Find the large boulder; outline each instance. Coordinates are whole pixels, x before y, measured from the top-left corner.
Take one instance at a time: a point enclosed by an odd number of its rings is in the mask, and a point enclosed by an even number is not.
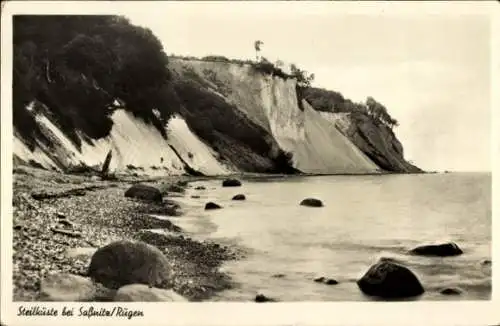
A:
[[[356,282],[361,291],[366,294],[372,296],[376,296],[384,298],[401,298],[417,296],[424,293],[424,289],[419,280],[412,271],[402,265],[387,261],[379,261],[368,270],[361,279]]]
[[[426,245],[417,247],[411,250],[410,253],[415,255],[430,256],[438,256],[440,257],[461,255],[464,252],[454,243],[444,243],[446,244],[430,245]]]
[[[142,284],[131,284],[122,287],[118,290],[114,298],[114,301],[123,302],[187,302],[188,300],[183,297],[172,290],[163,289],[152,287]]]
[[[223,179],[222,186],[225,187],[236,187],[241,186],[241,182],[239,180],[235,179],[225,179],[224,181]]]
[[[315,207],[322,207],[323,205],[322,201],[318,199],[312,198],[307,198],[303,200],[302,200],[300,204],[300,205],[304,206]]]
[[[156,188],[151,186],[139,184],[135,184],[125,192],[125,197],[135,198],[148,201],[158,202],[162,202],[162,195],[159,189]]]
[[[50,274],[42,279],[40,287],[40,301],[63,301],[67,302],[89,301],[93,300],[97,292],[96,286],[90,279],[80,276],[68,273],[58,273],[54,274]]]
[[[117,241],[100,248],[93,256],[88,270],[88,274],[91,278],[109,288],[116,289],[125,285],[138,283],[145,284],[155,287],[164,287],[168,282],[170,274],[170,266],[164,254],[157,248],[141,241]]]

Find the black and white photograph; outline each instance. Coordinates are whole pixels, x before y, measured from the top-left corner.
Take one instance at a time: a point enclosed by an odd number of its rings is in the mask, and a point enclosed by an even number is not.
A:
[[[498,150],[494,130],[494,95],[493,16],[488,9],[467,12],[426,10],[415,3],[401,14],[390,10],[404,5],[372,2],[344,7],[342,3],[318,1],[114,1],[110,3],[9,1],[2,7],[2,237],[2,283],[2,300],[12,301],[16,321],[35,321],[30,316],[71,315],[89,323],[99,317],[116,317],[116,321],[143,317],[141,302],[167,307],[169,303],[241,303],[271,309],[285,303],[420,304],[493,303],[493,163]],[[43,302],[66,304],[55,311]],[[169,326],[167,315],[155,320]],[[460,315],[460,307],[447,312]],[[10,325],[2,316],[2,325]]]

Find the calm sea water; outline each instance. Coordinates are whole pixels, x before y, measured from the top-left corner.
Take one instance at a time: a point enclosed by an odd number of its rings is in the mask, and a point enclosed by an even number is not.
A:
[[[246,181],[238,188],[222,188],[219,181],[199,182],[193,185],[205,185],[208,190],[201,191],[190,188],[186,198],[182,199],[187,215],[175,221],[194,237],[211,239],[244,247],[248,252],[245,259],[226,263],[222,268],[234,279],[235,288],[219,293],[212,301],[251,301],[258,292],[282,301],[348,301],[375,300],[362,294],[355,283],[379,257],[392,257],[401,261],[417,275],[427,292],[416,300],[474,300],[489,299],[491,294],[491,265],[481,264],[485,260],[491,260],[491,174],[452,173],[448,174],[369,176],[296,177],[284,180]],[[410,256],[406,251],[418,245],[443,241],[454,241],[465,251],[462,256],[442,258]],[[325,208],[300,207],[299,202],[306,197],[316,197],[324,202]],[[459,296],[444,296],[438,291],[445,287],[460,287],[464,292]],[[340,284],[331,286],[313,282],[313,278],[321,276],[337,279]],[[207,201],[215,201],[225,208],[207,212],[202,209]],[[247,200],[242,202],[231,201],[231,197],[238,193],[246,194]],[[193,194],[200,195],[199,199],[188,198]],[[280,279],[274,274],[285,274]]]

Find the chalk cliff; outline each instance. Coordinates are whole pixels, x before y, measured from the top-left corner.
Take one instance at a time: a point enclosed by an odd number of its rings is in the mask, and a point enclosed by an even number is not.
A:
[[[99,166],[110,149],[114,155],[109,168],[113,170],[162,175],[186,173],[185,164],[204,175],[216,175],[247,171],[254,172],[298,172],[320,174],[344,173],[411,172],[420,171],[404,160],[402,146],[389,128],[377,126],[369,117],[359,117],[354,121],[349,114],[316,111],[306,100],[297,96],[295,79],[269,75],[254,70],[251,64],[183,59],[170,59],[169,68],[173,75],[173,90],[177,98],[175,113],[165,124],[166,138],[153,126],[123,109],[115,109],[111,115],[112,125],[109,135],[95,140],[79,133],[81,145],[77,147],[69,136],[50,119],[51,107],[37,99],[24,108],[35,120],[42,133],[51,142],[38,141],[30,150],[18,132],[14,137],[14,154],[17,161],[35,162],[47,168],[63,170],[78,165]]]
[[[14,132],[13,151],[15,164],[28,164],[69,172],[102,165],[108,153],[112,154],[109,168],[114,171],[160,175],[185,174],[217,175],[244,172],[272,173],[357,174],[388,172],[417,172],[421,170],[404,160],[403,147],[392,131],[395,123],[385,110],[383,120],[367,107],[355,110],[345,106],[342,112],[335,111],[335,98],[348,102],[336,93],[298,85],[297,77],[263,61],[259,63],[215,58],[202,60],[167,56],[160,41],[149,30],[132,25],[124,17],[106,16],[78,17],[54,16],[20,16],[14,19],[13,119]],[[334,101],[330,103],[330,94],[334,94]],[[56,38],[53,31],[61,31]]]

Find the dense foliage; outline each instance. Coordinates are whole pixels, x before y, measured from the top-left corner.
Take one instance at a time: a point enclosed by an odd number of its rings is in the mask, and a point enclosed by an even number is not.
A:
[[[340,93],[319,88],[306,87],[301,90],[301,96],[317,110],[319,111],[334,112],[338,113],[341,112],[351,113],[355,116],[360,114],[368,116],[378,123],[383,124],[391,128],[398,125],[398,121],[391,117],[386,108],[371,97],[368,97],[365,103],[356,103],[348,99],[345,99],[341,93]]]
[[[110,115],[114,107],[120,105],[149,122],[153,123],[164,133],[162,121],[169,117],[168,102],[169,73],[167,69],[167,57],[160,42],[149,29],[132,25],[126,18],[114,16],[15,16],[13,20],[14,69],[13,74],[13,100],[14,126],[30,144],[37,132],[32,115],[24,108],[35,99],[49,107],[52,114],[52,118],[78,145],[79,139],[76,135],[77,130],[92,138],[104,137],[109,133],[111,126]],[[160,116],[152,114],[155,108],[160,112]]]

